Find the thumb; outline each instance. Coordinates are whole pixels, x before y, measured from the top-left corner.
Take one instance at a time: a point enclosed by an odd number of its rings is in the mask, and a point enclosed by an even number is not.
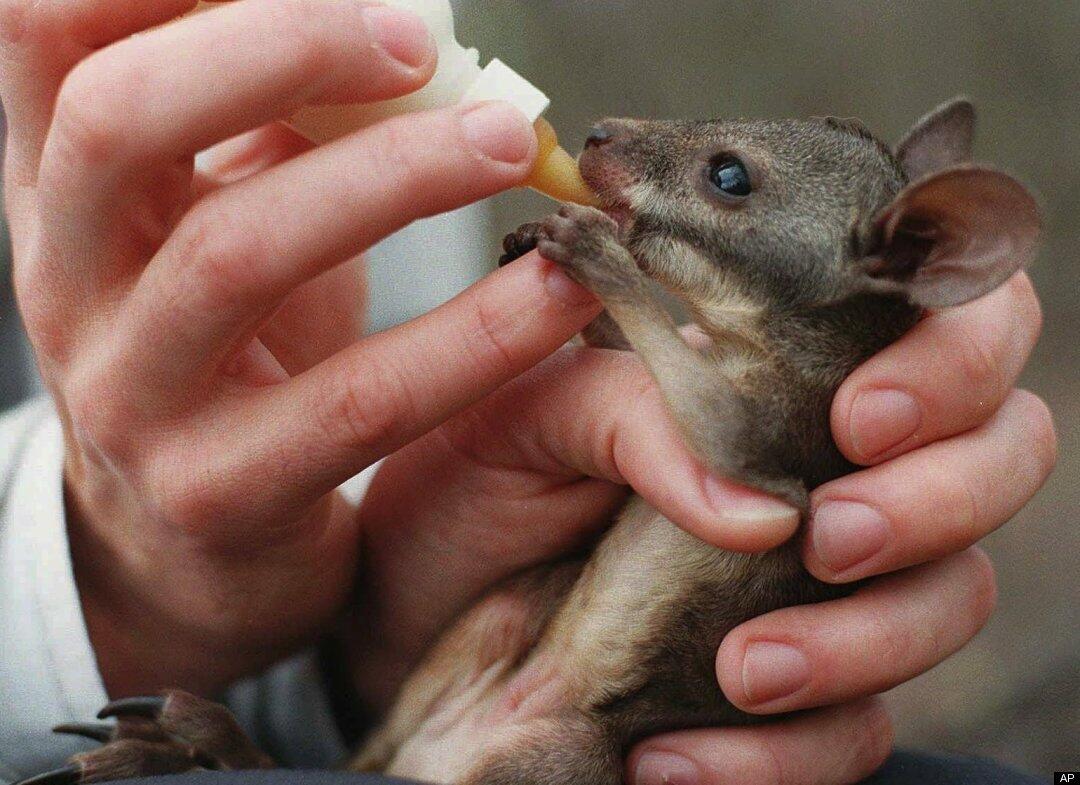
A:
[[[629,485],[653,507],[692,535],[719,547],[737,552],[759,552],[778,546],[796,533],[800,513],[788,504],[715,475],[686,446],[656,384],[634,353],[576,348],[559,354],[498,392],[489,405],[507,408],[505,415],[494,414],[493,421],[514,415],[513,421],[523,423],[510,434],[515,446],[533,465],[554,473],[561,470]]]

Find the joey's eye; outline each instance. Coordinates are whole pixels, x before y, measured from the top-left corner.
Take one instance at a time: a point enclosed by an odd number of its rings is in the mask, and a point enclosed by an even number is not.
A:
[[[712,184],[725,195],[733,197],[746,197],[751,193],[752,189],[749,175],[743,163],[736,158],[729,156],[725,156],[712,164],[709,173]]]

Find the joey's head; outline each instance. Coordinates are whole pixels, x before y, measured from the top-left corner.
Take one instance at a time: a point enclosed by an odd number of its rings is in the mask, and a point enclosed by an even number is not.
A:
[[[856,121],[831,118],[781,121],[724,120],[693,122],[606,120],[593,129],[580,160],[582,172],[610,214],[621,222],[625,242],[645,272],[695,305],[735,294],[768,309],[797,309],[834,303],[864,292],[903,295],[919,306],[938,307],[962,303],[991,291],[1034,256],[1040,225],[1037,204],[1023,186],[1002,172],[969,164],[975,115],[969,102],[957,99],[923,118],[896,148],[888,147]]]

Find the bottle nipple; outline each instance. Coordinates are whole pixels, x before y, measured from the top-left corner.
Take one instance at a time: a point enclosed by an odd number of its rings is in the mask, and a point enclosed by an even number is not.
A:
[[[558,201],[571,202],[588,206],[599,206],[596,196],[582,178],[577,161],[565,150],[559,144],[556,132],[550,123],[544,118],[539,118],[534,125],[539,143],[539,151],[536,163],[524,184],[529,187]]]

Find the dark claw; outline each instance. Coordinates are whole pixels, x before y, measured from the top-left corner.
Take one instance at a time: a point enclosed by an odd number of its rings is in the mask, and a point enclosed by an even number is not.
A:
[[[78,765],[73,764],[62,768],[40,774],[21,780],[13,785],[78,785],[82,776],[82,768]]]
[[[499,259],[499,266],[503,267],[535,249],[538,241],[541,228],[539,224],[531,223],[522,226],[517,231],[506,236],[503,242],[503,249],[506,253]]]
[[[52,730],[54,733],[81,736],[104,744],[111,740],[115,730],[114,726],[107,724],[83,723],[69,723],[56,726]]]
[[[150,719],[157,719],[163,710],[167,699],[159,696],[151,697],[134,697],[120,699],[109,703],[98,713],[97,718],[102,719],[122,716],[135,716]]]

